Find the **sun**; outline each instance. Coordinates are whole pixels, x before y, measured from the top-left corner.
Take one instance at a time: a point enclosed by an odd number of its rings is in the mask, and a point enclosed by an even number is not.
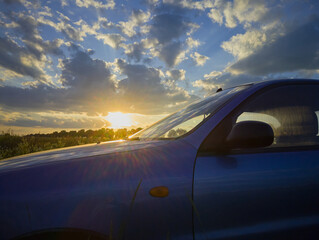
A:
[[[133,122],[131,116],[131,114],[126,114],[119,112],[109,112],[105,119],[111,123],[111,128],[115,128],[115,129],[119,128],[128,127],[132,126]]]

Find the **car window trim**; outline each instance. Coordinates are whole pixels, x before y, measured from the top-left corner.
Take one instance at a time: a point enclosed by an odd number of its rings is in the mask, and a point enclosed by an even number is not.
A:
[[[206,154],[215,155],[221,155],[221,153],[217,153],[216,151],[211,151],[207,150],[203,151],[202,148],[206,140],[213,134],[214,130],[218,128],[226,119],[230,117],[244,105],[248,102],[251,101],[259,95],[269,90],[284,86],[288,86],[295,85],[295,86],[302,85],[318,85],[319,87],[319,81],[317,80],[305,80],[305,82],[299,82],[302,80],[298,79],[300,80],[293,80],[290,82],[280,82],[269,85],[257,90],[249,96],[244,100],[237,106],[215,126],[207,136],[202,142],[198,150],[198,155]],[[303,149],[305,147],[309,147],[313,148],[313,146],[317,146],[318,145],[305,146],[295,145],[297,146],[277,147],[270,147],[259,149],[260,150],[254,149],[248,149],[232,150],[227,153],[223,154],[226,155],[233,155],[233,152],[236,151],[236,154],[241,154],[241,153],[238,152],[242,152],[242,154],[253,153],[258,153],[273,152],[269,150],[272,149],[291,149],[289,148],[295,149],[299,148]],[[274,150],[274,152],[278,152],[280,150]]]

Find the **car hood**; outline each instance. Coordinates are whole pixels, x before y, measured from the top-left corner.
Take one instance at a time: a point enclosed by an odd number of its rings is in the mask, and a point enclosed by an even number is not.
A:
[[[15,170],[19,168],[27,168],[32,166],[39,165],[47,164],[74,159],[94,156],[114,153],[130,151],[136,150],[144,148],[150,148],[162,145],[167,143],[167,141],[161,140],[152,140],[126,141],[120,140],[118,141],[103,142],[98,144],[88,144],[79,146],[64,148],[56,150],[42,151],[43,152],[29,154],[16,157],[10,158],[0,161],[0,172],[6,172],[11,170]]]

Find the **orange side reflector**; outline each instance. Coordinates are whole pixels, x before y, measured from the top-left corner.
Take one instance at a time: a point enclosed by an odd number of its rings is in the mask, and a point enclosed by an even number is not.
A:
[[[152,188],[149,192],[150,195],[154,197],[158,197],[160,198],[167,197],[169,195],[169,191],[167,187],[163,186],[160,186]]]

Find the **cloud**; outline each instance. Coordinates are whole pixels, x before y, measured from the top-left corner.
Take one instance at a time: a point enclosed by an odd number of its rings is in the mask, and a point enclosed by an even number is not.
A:
[[[141,2],[145,2],[146,4],[153,5],[157,5],[159,2],[159,0],[144,0]]]
[[[113,35],[111,34],[103,34],[98,31],[102,28],[107,29],[116,28],[115,24],[109,21],[104,17],[99,17],[97,21],[89,24],[84,20],[80,18],[78,21],[74,22],[68,17],[61,13],[57,12],[58,16],[56,17],[57,21],[55,22],[51,20],[45,16],[40,16],[37,20],[40,24],[47,25],[53,28],[58,32],[63,33],[69,40],[76,41],[84,41],[84,38],[88,36],[88,35],[99,36],[99,40],[100,39],[108,38],[103,35]],[[110,37],[114,41],[114,37]]]
[[[190,37],[189,36],[186,40],[186,43],[189,49],[195,48],[201,45],[201,42]]]
[[[0,125],[8,126],[23,127],[34,127],[57,128],[69,128],[73,129],[88,128],[98,128],[105,127],[110,125],[106,120],[101,117],[97,116],[89,116],[85,114],[67,114],[60,112],[51,112],[47,113],[41,112],[23,112],[25,113],[17,112],[10,112],[0,109]]]
[[[68,6],[68,1],[66,0],[61,0],[61,6],[63,7]]]
[[[42,82],[47,82],[48,79],[45,73],[38,64],[37,58],[32,57],[27,49],[20,47],[17,43],[12,40],[8,38],[0,38],[0,66],[1,66],[23,76],[29,76],[33,78]]]
[[[63,22],[63,24],[60,24],[59,29],[59,30],[63,33],[70,39],[76,41],[83,41],[83,34],[77,29],[70,24],[68,23]]]
[[[62,32],[69,40],[78,41],[83,41],[87,34],[87,32],[79,28],[77,28],[71,25],[71,22],[69,18],[61,13],[58,13],[59,17],[57,17],[59,21],[55,22],[48,19],[43,16],[41,16],[36,20],[41,24],[47,25],[53,28],[58,32]]]
[[[139,9],[140,10],[133,10],[128,22],[119,21],[118,25],[122,32],[129,37],[132,37],[137,34],[135,30],[135,28],[149,21],[150,15],[151,15],[150,12],[143,12],[143,11]]]
[[[233,75],[230,73],[226,72],[214,71],[210,72],[212,73],[206,74],[205,74],[203,79],[198,80],[192,83],[193,86],[198,88],[202,91],[210,93],[215,91],[219,88],[223,88],[224,89],[229,87],[233,87],[239,85],[254,82],[256,82],[268,79],[265,77],[256,77],[249,75],[242,74],[240,75]]]
[[[198,67],[199,66],[203,66],[206,62],[208,59],[209,61],[209,57],[202,55],[197,52],[196,52],[192,54],[191,53],[191,57]]]
[[[167,67],[171,68],[177,65],[184,60],[187,59],[187,54],[191,48],[195,47],[200,45],[200,42],[191,38],[191,34],[200,27],[196,24],[192,23],[187,19],[181,15],[169,13],[161,13],[161,14],[154,16],[149,27],[149,31],[148,35],[150,40],[151,38],[155,44],[154,44],[150,50],[150,54],[154,57],[157,57],[165,63]]]
[[[33,111],[62,111],[66,113],[79,112],[86,113],[90,115],[105,115],[109,112],[115,111],[134,112],[148,114],[154,114],[170,112],[174,110],[181,104],[186,103],[193,98],[184,90],[174,85],[168,86],[163,83],[164,74],[159,69],[153,68],[149,68],[143,65],[128,64],[123,60],[119,59],[114,63],[125,78],[120,81],[116,80],[109,67],[110,65],[99,59],[93,59],[90,52],[84,52],[74,47],[75,51],[73,57],[60,60],[61,75],[60,80],[62,87],[59,88],[42,84],[32,85],[23,88],[11,86],[0,86],[0,105],[8,109],[14,110]]]
[[[106,44],[113,48],[114,48],[118,49],[121,45],[126,39],[119,34],[115,33],[111,33],[113,34],[97,34],[96,37],[99,40],[103,40],[104,44]]]
[[[76,5],[79,7],[83,7],[87,8],[91,7],[105,9],[113,9],[115,6],[115,2],[112,0],[106,0],[106,2],[104,5],[102,2],[95,0],[75,0]]]
[[[274,22],[264,25],[259,29],[255,29],[253,28],[246,31],[245,33],[232,36],[231,39],[222,43],[221,46],[224,50],[230,53],[238,59],[244,58],[262,48],[265,44],[269,44],[275,41],[279,37],[284,35],[287,31],[287,26],[279,22]]]
[[[66,59],[62,60],[62,70],[61,81],[65,87],[73,87],[80,88],[86,91],[92,87],[98,92],[100,88],[104,90],[109,89],[114,90],[114,82],[112,79],[112,75],[110,71],[107,67],[105,62],[101,60],[97,59],[92,59],[89,53],[78,51],[72,59]]]
[[[136,10],[133,10],[132,13],[131,18],[130,16],[131,21],[135,22],[138,25],[140,25],[148,21],[151,15],[150,12],[144,12],[140,9]]]
[[[0,87],[0,103],[5,106],[15,109],[28,109],[48,111],[51,110],[56,111],[75,112],[73,111],[86,112],[92,114],[96,114],[96,112],[107,113],[107,108],[106,103],[114,96],[115,90],[115,85],[114,78],[104,61],[96,59],[92,59],[89,53],[78,51],[73,57],[62,60],[61,64],[62,72],[60,81],[63,87],[61,88],[56,88],[42,84],[25,88],[6,86]]]
[[[182,61],[185,59],[185,51],[183,51],[183,46],[181,42],[179,41],[175,41],[177,42],[172,42],[164,45],[158,52],[157,55],[161,60],[165,62],[168,67],[172,67],[177,65]]]
[[[123,75],[128,77],[119,82],[120,97],[123,101],[121,105],[132,111],[138,111],[139,113],[150,114],[156,114],[174,111],[179,104],[189,102],[192,98],[185,90],[174,87],[175,88],[169,87],[162,83],[162,79],[163,73],[159,70],[155,68],[149,68],[143,65],[139,65],[129,64],[119,58],[117,65]]]
[[[249,27],[252,23],[258,23],[269,20],[270,17],[274,21],[277,17],[277,9],[275,8],[279,8],[282,6],[278,3],[277,7],[273,7],[270,12],[270,8],[267,6],[267,1],[243,0],[237,0],[231,1],[226,0],[222,1],[215,1],[212,7],[207,15],[212,21],[220,25],[224,24],[227,28],[234,28],[241,24],[245,26],[245,27]],[[268,2],[269,5],[272,2]]]
[[[14,31],[6,34],[5,37],[0,38],[0,66],[15,73],[20,75],[20,77],[30,77],[39,82],[48,84],[52,84],[51,78],[52,77],[46,74],[45,69],[49,69],[51,66],[51,60],[50,55],[59,56],[63,56],[63,51],[59,48],[64,42],[62,39],[44,40],[41,36],[38,29],[38,22],[33,16],[29,16],[22,13],[18,14],[10,11],[4,19],[8,24],[4,24],[5,28]],[[11,23],[8,23],[10,19]]]
[[[278,37],[275,41],[265,45],[257,51],[246,57],[239,60],[229,67],[229,71],[236,74],[241,73],[256,75],[264,75],[272,73],[290,72],[304,70],[319,70],[319,18],[316,17],[304,25],[296,26],[294,30],[281,37]]]
[[[224,50],[239,58],[243,58],[253,53],[256,49],[261,48],[266,41],[267,39],[266,34],[260,31],[256,30],[250,30],[243,34],[238,34],[234,36],[228,41],[223,42],[221,46]]]
[[[208,14],[208,17],[211,18],[212,21],[218,23],[219,25],[223,24],[224,20],[224,18],[222,12],[216,9],[212,8]]]
[[[60,39],[55,39],[51,41],[44,41],[39,33],[38,28],[38,23],[36,19],[32,16],[27,16],[29,15],[11,13],[7,16],[14,21],[11,24],[16,31],[22,35],[22,40],[29,52],[39,59],[43,58],[47,53],[58,55],[62,55],[63,53],[59,48],[64,41]]]
[[[201,88],[207,91],[210,91],[214,89],[218,89],[223,83],[221,82],[219,78],[221,77],[223,73],[219,71],[212,71],[211,73],[207,74],[204,75],[204,79],[201,79],[194,82],[191,84],[195,87]]]
[[[40,1],[41,0],[28,0],[30,1],[26,0],[5,0],[3,1],[7,4],[13,4],[18,3],[23,5],[27,8],[31,7],[35,8],[39,8],[41,6]]]
[[[152,38],[156,38],[160,44],[165,44],[173,40],[176,40],[181,36],[191,29],[191,27],[187,21],[182,17],[183,16],[166,13],[164,14],[157,15],[153,18],[152,23],[150,29],[150,35]]]
[[[166,74],[168,77],[176,81],[181,80],[185,80],[185,75],[186,71],[182,69],[172,69],[174,70],[167,71]]]
[[[141,60],[144,53],[143,52],[145,48],[145,45],[143,41],[139,42],[134,42],[133,44],[129,44],[124,46],[125,50],[125,53],[128,58],[128,59],[132,59],[138,62]]]
[[[202,10],[202,11],[213,6],[213,2],[209,0],[194,1],[190,0],[163,0],[164,5],[165,4],[169,4],[176,5],[183,8],[191,9]]]
[[[107,19],[108,18],[102,17],[101,16],[98,20],[98,24],[102,27],[106,29],[116,28],[116,24],[115,24]]]

